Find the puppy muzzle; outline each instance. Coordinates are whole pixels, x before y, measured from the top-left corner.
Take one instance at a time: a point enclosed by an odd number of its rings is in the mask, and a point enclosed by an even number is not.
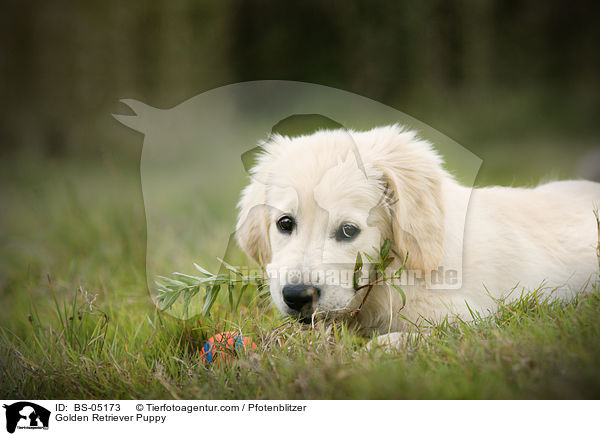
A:
[[[320,296],[321,292],[319,288],[313,286],[301,284],[294,284],[292,285],[285,285],[282,290],[282,294],[284,302],[293,313],[298,314],[303,322],[310,322],[313,311]]]

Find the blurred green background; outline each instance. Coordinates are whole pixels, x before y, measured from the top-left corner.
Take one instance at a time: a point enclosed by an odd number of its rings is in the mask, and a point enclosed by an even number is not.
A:
[[[0,119],[0,143],[4,159],[24,149],[44,157],[55,158],[76,155],[96,157],[101,153],[136,154],[141,141],[115,123],[108,114],[121,110],[119,98],[136,98],[158,108],[171,107],[206,90],[231,83],[259,79],[280,79],[304,81],[336,87],[378,100],[427,123],[488,160],[511,149],[513,142],[533,141],[532,149],[542,154],[561,146],[572,151],[573,145],[598,137],[600,105],[600,28],[597,24],[600,5],[592,1],[501,1],[481,0],[393,1],[322,1],[282,2],[240,0],[219,2],[177,0],[173,1],[92,2],[4,0],[0,18],[0,103],[3,109]]]

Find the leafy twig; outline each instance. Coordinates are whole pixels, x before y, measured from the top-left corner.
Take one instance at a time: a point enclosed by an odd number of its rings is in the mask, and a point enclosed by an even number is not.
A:
[[[387,269],[394,259],[390,254],[391,242],[387,238],[378,252],[379,259],[375,260],[370,255],[364,254],[374,264],[376,275],[375,279],[365,285],[359,286],[359,280],[363,264],[360,253],[358,253],[354,271],[354,289],[358,291],[365,288],[368,288],[358,310],[362,308],[373,287],[378,284],[395,280],[400,280],[408,259],[408,255],[405,256],[401,267],[390,276],[386,276]],[[401,287],[392,282],[391,286],[399,292],[402,298],[402,303],[401,311],[406,304],[406,295]]]
[[[207,318],[222,288],[227,288],[229,295],[229,300],[232,311],[238,308],[242,295],[251,284],[260,289],[264,283],[264,277],[260,275],[244,275],[239,270],[219,259],[224,267],[233,274],[213,274],[195,263],[194,266],[203,276],[196,276],[175,272],[170,277],[158,276],[155,282],[158,287],[158,294],[157,298],[160,310],[169,310],[179,299],[183,300],[184,317],[187,317],[189,308],[192,298],[204,290],[204,297],[202,309],[202,316]],[[233,293],[236,286],[240,286],[239,295],[234,306]]]
[[[175,272],[170,277],[158,276],[155,282],[158,287],[158,301],[160,310],[169,310],[178,300],[182,300],[184,315],[187,319],[190,304],[193,298],[203,290],[204,296],[202,310],[202,317],[208,316],[217,299],[221,289],[227,289],[229,304],[232,312],[238,309],[242,296],[250,286],[254,286],[260,291],[265,285],[264,275],[245,275],[238,269],[222,260],[218,259],[229,273],[214,274],[194,263],[195,268],[200,272],[202,276],[197,276]],[[362,273],[363,263],[361,253],[358,252],[354,268],[353,285],[356,291],[368,288],[358,309],[354,313],[361,310],[367,298],[375,285],[382,283],[399,279],[406,265],[406,256],[401,267],[391,275],[386,275],[386,270],[395,259],[391,255],[391,242],[386,239],[378,252],[378,258],[374,259],[366,253],[362,253],[374,266],[376,275],[375,279],[364,285],[360,285],[359,281]],[[389,283],[400,293],[403,302],[401,310],[406,305],[406,296],[402,288],[394,283]],[[233,297],[236,288],[240,289],[235,303]]]

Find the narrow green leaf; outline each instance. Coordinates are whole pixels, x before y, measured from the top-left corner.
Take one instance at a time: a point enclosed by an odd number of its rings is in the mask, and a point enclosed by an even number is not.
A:
[[[194,267],[200,271],[203,274],[207,276],[212,276],[212,274],[208,271],[197,264],[195,263],[193,263]]]
[[[205,278],[193,276],[187,274],[176,272],[172,273],[172,275],[176,277],[179,281],[185,282],[188,285],[196,285],[200,282],[201,282],[206,279]]]
[[[180,291],[172,291],[174,292],[165,293],[160,296],[159,295],[160,310],[164,311],[165,310],[169,309],[176,301],[179,297],[180,297],[181,293]]]
[[[385,259],[383,263],[383,269],[385,270],[391,263],[394,259],[394,257],[389,257]]]
[[[362,259],[360,252],[358,252],[357,255],[355,264],[354,268],[353,281],[353,285],[355,290],[359,288],[359,282],[362,271],[363,262]]]
[[[171,287],[179,288],[180,287],[184,287],[188,286],[186,283],[178,280],[173,279],[163,276],[157,276],[157,278],[165,282]]]
[[[243,274],[238,270],[234,267],[229,264],[220,258],[217,257],[217,260],[219,260],[225,268],[234,273],[240,277],[243,277]]]
[[[391,243],[389,239],[386,239],[384,242],[383,246],[381,247],[380,254],[382,260],[384,261],[387,257],[389,253],[391,245]]]
[[[250,285],[247,283],[245,283],[241,288],[239,295],[236,302],[234,311],[237,311],[242,296],[248,287]]]
[[[188,318],[190,302],[193,295],[192,294],[191,289],[190,289],[183,291],[183,319],[187,319]]]
[[[233,283],[229,283],[228,286],[228,296],[230,307],[230,308],[233,312],[234,309],[233,296],[234,285]]]
[[[358,252],[357,255],[355,263],[354,271],[357,271],[361,269],[363,265],[363,263],[362,258],[360,252]]]
[[[402,289],[402,288],[392,283],[392,285],[400,294],[402,298],[402,307],[403,309],[406,304],[406,297],[405,293]]]
[[[210,291],[207,290],[202,311],[202,317],[206,317],[214,304],[220,290],[220,285],[216,284],[218,285],[211,286]]]

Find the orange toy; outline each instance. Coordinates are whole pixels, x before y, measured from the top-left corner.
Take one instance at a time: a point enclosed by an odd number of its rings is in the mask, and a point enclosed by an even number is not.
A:
[[[206,364],[217,363],[218,366],[222,361],[229,363],[238,353],[257,349],[257,345],[248,337],[243,336],[238,332],[229,331],[215,335],[207,340],[202,349],[200,356],[200,360]]]

